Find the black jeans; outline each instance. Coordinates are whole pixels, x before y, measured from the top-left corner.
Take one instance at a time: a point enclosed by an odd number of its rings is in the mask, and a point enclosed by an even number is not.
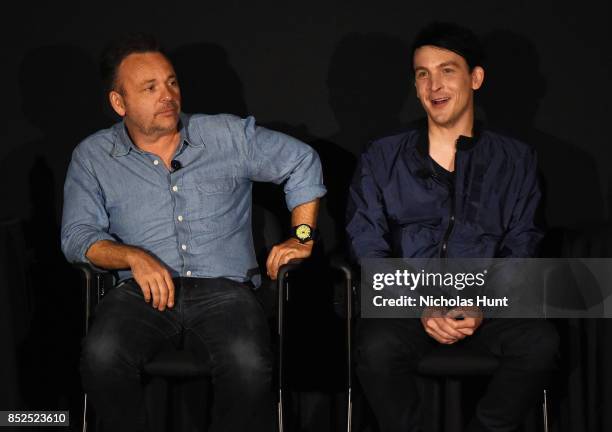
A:
[[[556,362],[559,340],[557,332],[551,324],[543,320],[517,319],[492,319],[484,322],[475,334],[458,342],[474,349],[488,351],[499,358],[501,365],[492,378],[484,395],[480,400],[468,429],[470,431],[513,431],[519,428],[526,414],[542,396],[542,391]],[[419,319],[363,319],[359,322],[357,334],[357,375],[377,419],[381,432],[401,431],[421,431],[421,413],[415,373],[416,366],[421,357],[439,343],[426,334]]]
[[[175,307],[160,312],[144,301],[143,293],[133,280],[117,287],[105,296],[95,311],[95,318],[83,345],[81,360],[81,374],[84,388],[103,421],[105,431],[143,431],[145,422],[141,376],[144,364],[160,350],[177,344],[183,331],[190,331],[196,341],[194,351],[196,355],[210,357],[213,384],[212,431],[272,431],[274,426],[274,405],[271,385],[272,365],[268,324],[263,310],[249,286],[225,279],[176,278]]]

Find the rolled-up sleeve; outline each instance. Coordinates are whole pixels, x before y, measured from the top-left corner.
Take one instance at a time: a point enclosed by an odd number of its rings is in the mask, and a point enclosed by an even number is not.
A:
[[[73,153],[68,170],[64,187],[64,200],[62,217],[61,244],[63,253],[70,262],[87,262],[86,253],[91,245],[100,240],[115,240],[108,232],[109,224],[108,216],[104,206],[104,197],[98,181],[92,172],[91,168],[87,166],[87,160],[77,148]]]
[[[314,149],[306,144],[285,134],[256,126],[254,117],[249,117],[243,120],[246,151],[246,161],[249,178],[254,181],[271,182],[278,184],[284,183],[284,190],[287,207],[291,211],[297,206],[325,195],[326,189],[323,183],[323,179],[321,163],[318,155]]]

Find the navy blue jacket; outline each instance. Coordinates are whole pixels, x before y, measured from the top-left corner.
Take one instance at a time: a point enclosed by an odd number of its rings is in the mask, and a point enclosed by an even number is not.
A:
[[[458,140],[455,162],[455,183],[449,185],[437,171],[429,155],[426,129],[416,129],[374,141],[362,155],[350,188],[347,211],[347,229],[352,255],[360,261],[364,258],[395,257],[427,258],[439,256],[475,258],[504,257],[534,257],[543,233],[536,224],[535,217],[541,194],[538,186],[536,156],[532,148],[516,140],[484,130],[472,138],[462,137]]]

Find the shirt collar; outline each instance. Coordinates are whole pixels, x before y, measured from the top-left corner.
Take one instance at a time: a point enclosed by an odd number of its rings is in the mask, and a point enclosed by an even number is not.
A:
[[[119,157],[127,155],[131,150],[140,151],[133,143],[127,131],[124,120],[113,125],[113,129],[115,130],[116,136],[112,152],[112,157]],[[181,137],[181,145],[186,144],[193,147],[201,147],[205,144],[200,140],[193,140],[189,133],[189,127],[190,116],[181,112],[180,114],[178,126]]]

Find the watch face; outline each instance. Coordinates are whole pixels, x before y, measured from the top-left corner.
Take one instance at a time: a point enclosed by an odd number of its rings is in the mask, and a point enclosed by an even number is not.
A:
[[[303,225],[299,225],[296,229],[296,235],[298,239],[303,240],[308,239],[311,235],[311,229],[308,225],[302,224]]]

